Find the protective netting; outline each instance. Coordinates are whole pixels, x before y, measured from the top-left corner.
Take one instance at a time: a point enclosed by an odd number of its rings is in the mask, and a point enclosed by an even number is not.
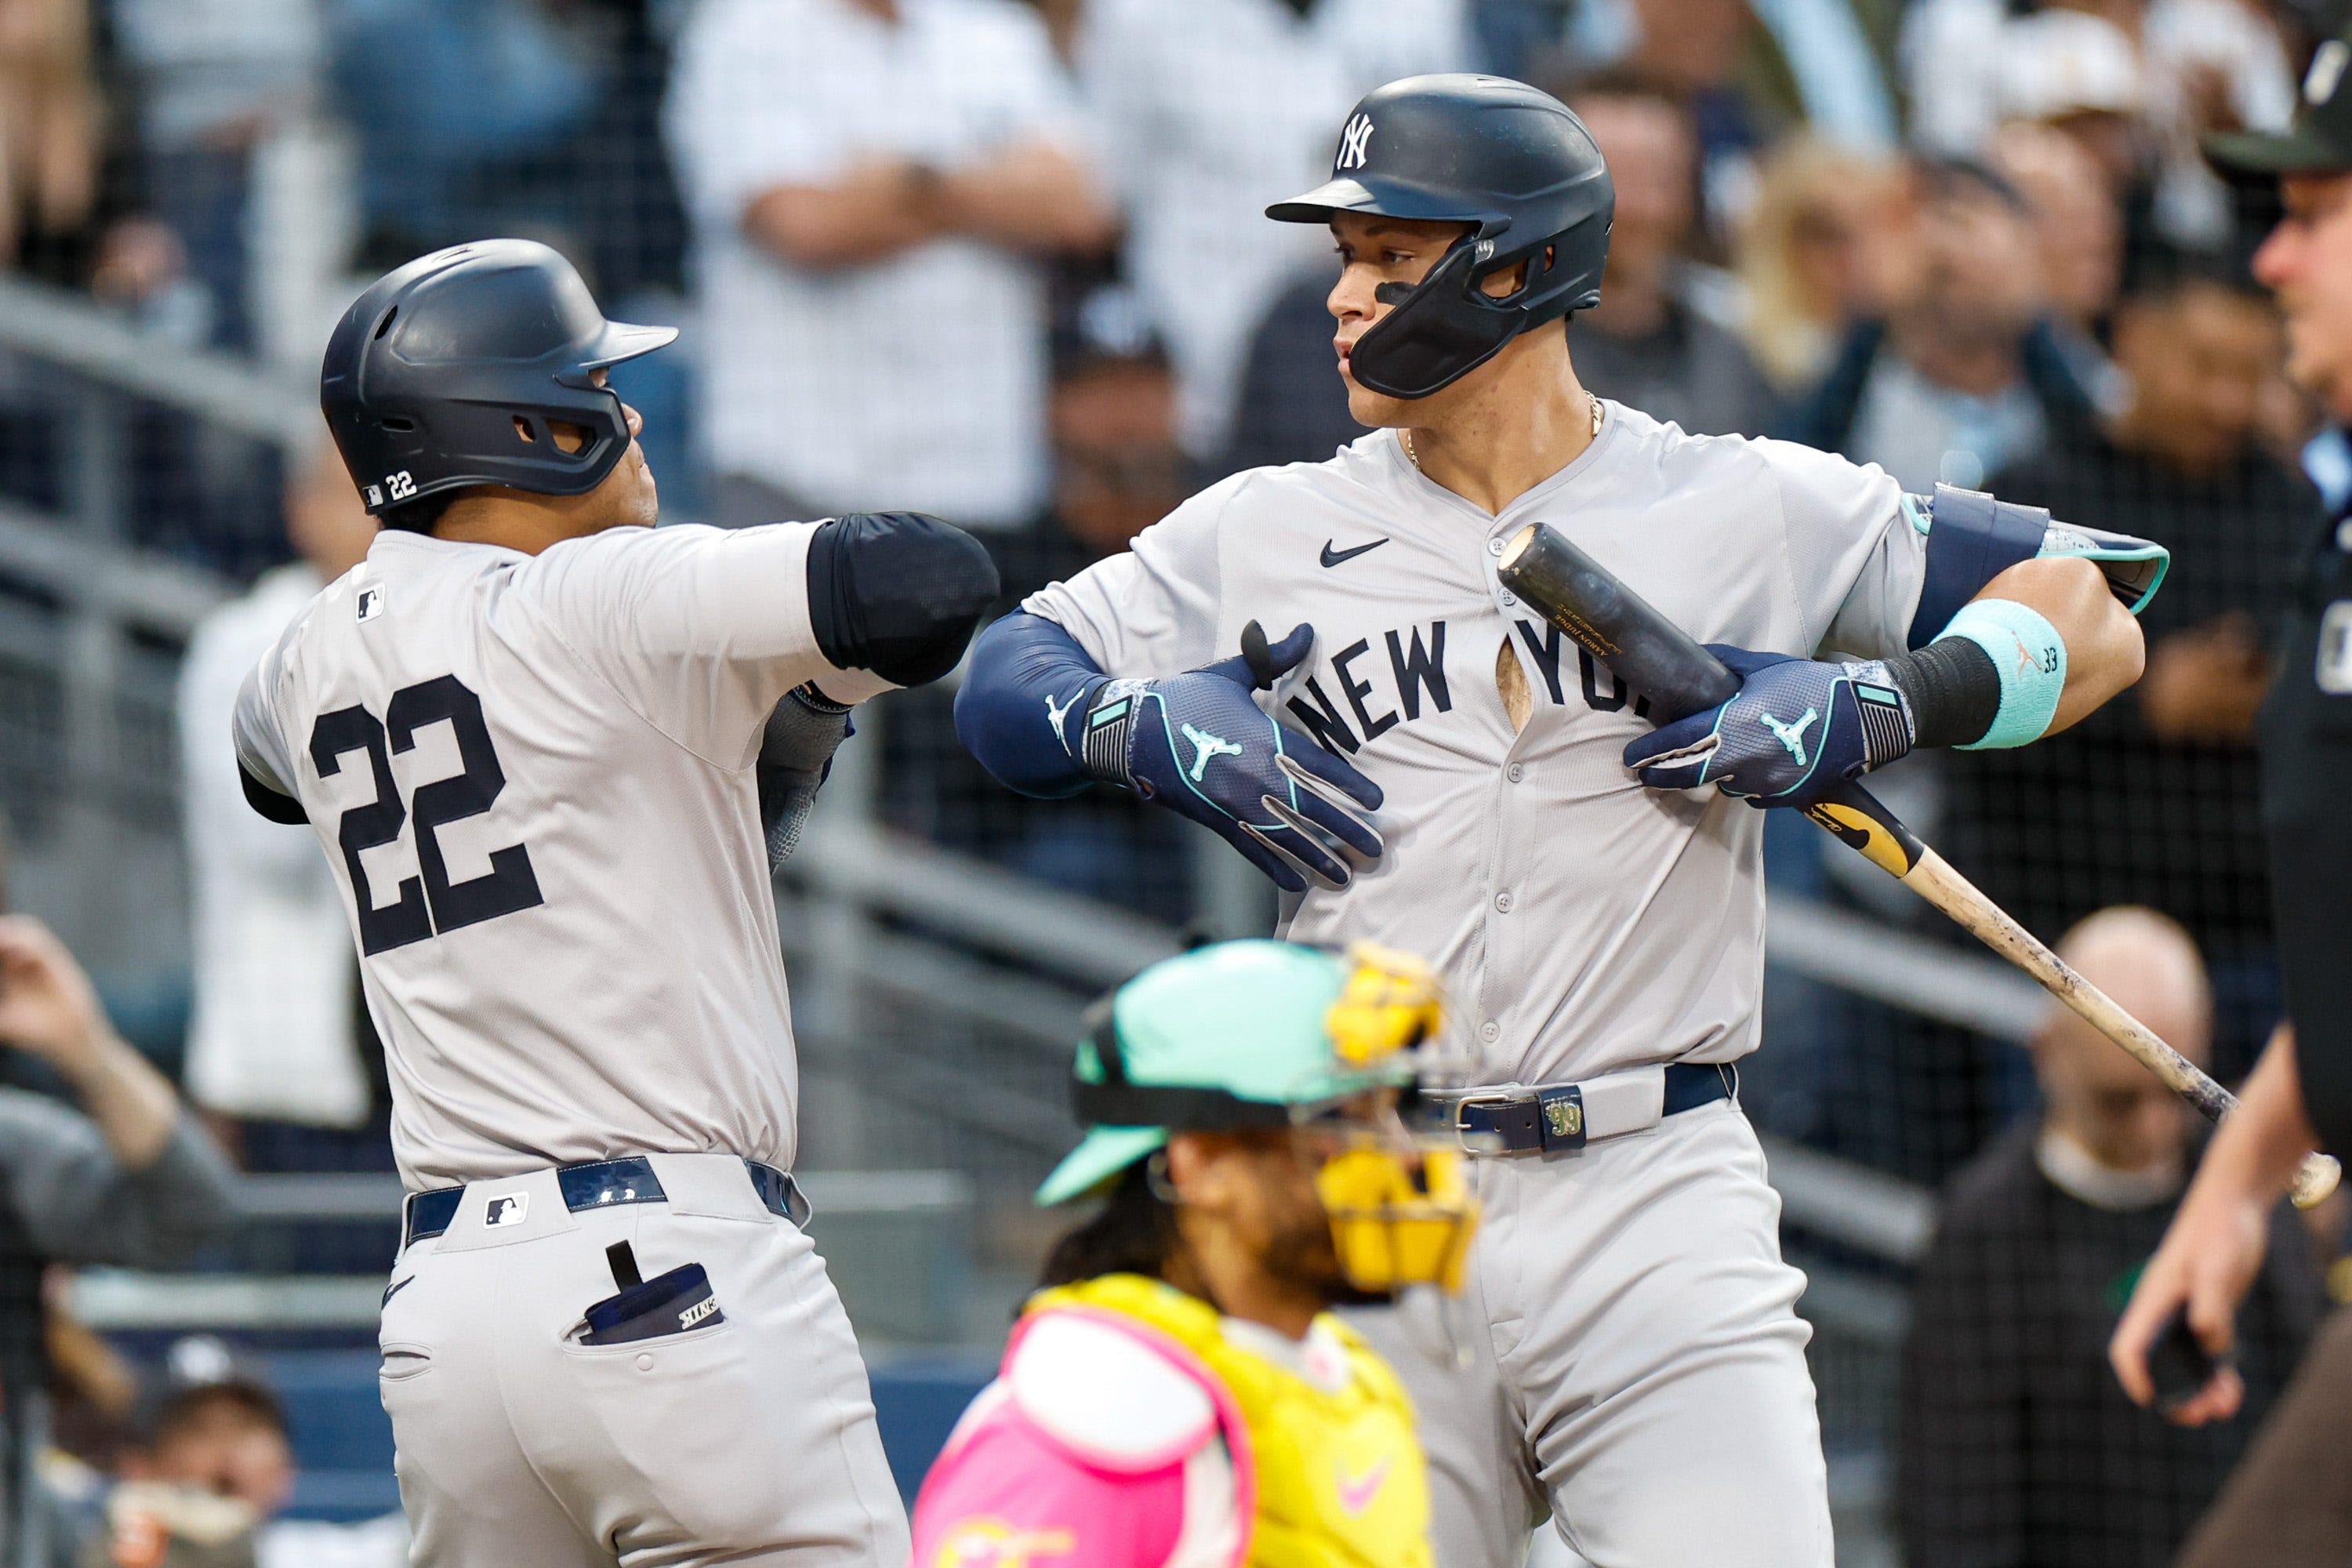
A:
[[[999,559],[1004,605],[1111,552],[1201,486],[1244,467],[1319,458],[1359,434],[1331,367],[1328,237],[1257,215],[1321,177],[1349,104],[1391,77],[1474,65],[1555,87],[1583,114],[1614,168],[1619,206],[1603,307],[1570,329],[1591,387],[1701,432],[1785,435],[1884,466],[1913,491],[1952,481],[2168,545],[2174,574],[2147,616],[2147,678],[2071,734],[2021,752],[1915,758],[1878,781],[1912,826],[2046,941],[2107,905],[2144,904],[2180,922],[2210,977],[2211,1070],[2242,1075],[2278,1015],[2252,731],[2279,596],[2325,514],[2299,464],[2317,415],[2285,381],[2279,324],[2248,270],[2273,208],[2210,178],[2192,153],[2199,129],[2284,121],[2325,7],[2243,0],[23,0],[0,50],[0,243],[26,291],[0,294],[0,798],[12,835],[5,896],[63,931],[135,1043],[177,1067],[193,973],[178,702],[182,652],[212,608],[296,555],[286,528],[338,503],[302,412],[329,323],[366,278],[434,247],[499,234],[545,239],[575,261],[613,318],[684,326],[677,346],[619,370],[671,518],[727,522],[919,506],[975,528]],[[2099,1142],[2123,1089],[2084,1079],[1906,994],[1902,953],[1868,948],[1840,963],[1775,963],[1743,1100],[1759,1128],[1960,1205],[1931,1254],[1814,1215],[1786,1237],[1819,1283],[1807,1302],[1847,1560],[1937,1563],[2160,1563],[2245,1440],[2249,1419],[2192,1442],[2122,1406],[2099,1347],[2178,1184],[2143,1184],[2123,1207],[2061,1147]],[[955,741],[952,682],[871,704],[810,830],[881,858],[813,862],[785,876],[782,916],[806,1061],[805,1149],[822,1166],[958,1168],[976,1181],[983,1334],[1051,1235],[1024,1195],[1073,1135],[1063,1085],[1077,1006],[1178,929],[1261,930],[1272,899],[1228,851],[1172,817],[1111,793],[1028,802],[994,784]],[[1949,922],[1793,817],[1770,826],[1770,897],[1974,955]],[[255,1171],[385,1169],[381,1070],[355,1129],[242,1120],[242,1156]],[[242,1273],[364,1275],[389,1240],[381,1221],[277,1225],[213,1261]],[[2315,1309],[2324,1233],[2283,1249],[2247,1377],[2267,1400]],[[0,1411],[25,1412],[23,1359],[0,1342]],[[2132,1149],[2161,1166],[2193,1143],[2183,1126]],[[58,1089],[6,1050],[5,1077]]]

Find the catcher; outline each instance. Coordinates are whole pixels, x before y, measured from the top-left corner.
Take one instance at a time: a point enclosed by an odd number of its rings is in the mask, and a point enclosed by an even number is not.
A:
[[[1105,1206],[1058,1243],[992,1382],[965,1414],[920,1492],[913,1523],[916,1568],[1013,1568],[1046,1557],[1098,1568],[1222,1568],[1241,1563],[1429,1568],[1429,1490],[1412,1407],[1391,1368],[1326,1308],[1430,1282],[1458,1289],[1475,1217],[1457,1152],[1414,1151],[1397,1110],[1441,1021],[1427,966],[1368,946],[1339,956],[1284,942],[1222,942],[1152,966],[1116,992],[1077,1052],[1074,1098],[1091,1131],[1039,1189],[1043,1205],[1101,1193]]]

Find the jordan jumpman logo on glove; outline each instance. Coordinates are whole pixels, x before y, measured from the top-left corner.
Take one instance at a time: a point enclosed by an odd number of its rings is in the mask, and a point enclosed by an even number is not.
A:
[[[1759,805],[1806,805],[1836,784],[1896,760],[1910,751],[1917,731],[1907,700],[1888,676],[1884,663],[1820,661],[1709,644],[1710,650],[1744,680],[1739,691],[1726,702],[1643,736],[1625,747],[1624,762],[1647,787],[1662,790],[1690,789],[1710,784]]]
[[[1099,682],[1057,707],[1049,697],[1046,705],[1065,748],[1094,775],[1212,827],[1286,891],[1303,892],[1312,879],[1336,889],[1352,878],[1349,854],[1370,861],[1382,854],[1383,843],[1370,816],[1383,800],[1381,788],[1354,767],[1265,711],[1255,700],[1306,658],[1314,640],[1313,627],[1302,625],[1272,647],[1255,620],[1244,629],[1242,655],[1158,680],[1118,679]]]

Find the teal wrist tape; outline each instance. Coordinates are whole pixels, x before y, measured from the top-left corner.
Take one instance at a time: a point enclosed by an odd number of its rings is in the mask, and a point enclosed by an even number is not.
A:
[[[1956,614],[1938,637],[1961,637],[1977,643],[1990,658],[2000,679],[2001,700],[1992,725],[1981,738],[1957,748],[1965,750],[2002,749],[2024,745],[2043,736],[2054,717],[2066,679],[2066,650],[2063,638],[2045,617],[2022,603],[1996,598],[1972,600]]]

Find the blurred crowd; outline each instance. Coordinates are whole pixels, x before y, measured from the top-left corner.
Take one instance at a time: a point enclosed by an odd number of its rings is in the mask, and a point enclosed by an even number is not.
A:
[[[427,248],[496,233],[543,238],[575,258],[614,318],[683,324],[679,352],[620,370],[672,516],[731,524],[873,508],[928,509],[985,534],[1012,603],[1125,543],[1201,484],[1249,465],[1318,460],[1357,436],[1331,363],[1325,237],[1260,216],[1265,204],[1318,182],[1348,106],[1379,82],[1426,69],[1489,68],[1556,89],[1583,116],[1613,168],[1618,208],[1602,303],[1569,328],[1577,369],[1591,387],[1697,432],[1784,436],[1883,466],[1910,489],[1974,487],[2168,546],[2173,575],[2147,615],[2147,679],[2065,736],[2021,751],[1922,756],[1884,774],[1885,794],[1969,875],[2048,940],[2077,927],[2081,960],[2147,992],[2226,1081],[2243,1072],[2278,1014],[2252,741],[2273,611],[2324,511],[2306,468],[2352,486],[2352,470],[2283,375],[2279,321],[2248,268],[2273,198],[2223,184],[2196,155],[2201,132],[2285,126],[2318,45],[2352,17],[2343,0],[0,0],[0,256],[171,342],[299,382],[359,281]],[[1748,1103],[1766,1127],[1919,1180],[1955,1179],[1952,1215],[1924,1278],[1903,1480],[1914,1563],[2161,1563],[2240,1439],[2143,1433],[2105,1380],[2091,1330],[2011,1288],[2052,1257],[2076,1258],[2095,1296],[2154,1243],[2194,1154],[2189,1131],[2100,1077],[2122,1058],[2053,1032],[2029,1058],[1776,973]],[[241,672],[296,605],[364,551],[369,527],[331,452],[228,451],[151,410],[131,428],[127,537],[250,584],[191,647],[180,693],[199,941],[185,1081],[247,1163],[369,1161],[384,1095],[324,867],[249,820],[216,746]],[[1059,887],[1181,922],[1199,903],[1190,842],[1108,795],[1039,816],[992,786],[953,746],[943,693],[911,693],[888,712],[882,808],[895,824]],[[68,410],[25,364],[0,353],[0,500],[62,510]],[[1915,902],[1778,813],[1769,841],[1776,888],[1919,928]],[[2273,1390],[2316,1313],[2326,1231],[2279,1250],[2251,1378]],[[2002,1391],[2057,1342],[2081,1396],[2054,1417]],[[2136,1455],[2102,1514],[2066,1465],[2118,1446]]]

